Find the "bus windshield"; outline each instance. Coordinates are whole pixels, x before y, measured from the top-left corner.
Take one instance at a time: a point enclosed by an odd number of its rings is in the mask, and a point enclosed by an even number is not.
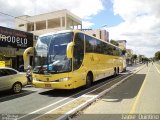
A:
[[[73,38],[73,33],[71,32],[67,32],[69,33],[64,33],[54,34],[46,36],[40,37],[39,38],[35,47],[34,61],[33,65],[34,65],[33,73],[41,74],[52,73],[58,73],[67,72],[71,71],[71,59],[68,59],[66,55],[67,44],[71,42]]]

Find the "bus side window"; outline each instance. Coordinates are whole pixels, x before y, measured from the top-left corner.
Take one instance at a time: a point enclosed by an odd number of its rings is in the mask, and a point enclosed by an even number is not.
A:
[[[95,47],[94,52],[97,53],[102,54],[102,49],[101,51],[102,47],[102,44],[104,44],[100,41],[96,39],[95,38],[95,42],[93,43],[95,43]]]
[[[75,39],[74,42],[75,42],[73,54],[73,69],[75,70],[79,69],[83,61],[84,55],[84,34],[80,33],[78,33],[75,35]]]
[[[93,53],[94,51],[94,44],[95,46],[94,39],[93,38],[87,35],[85,35],[85,42],[86,46],[85,50],[86,48],[86,53]]]

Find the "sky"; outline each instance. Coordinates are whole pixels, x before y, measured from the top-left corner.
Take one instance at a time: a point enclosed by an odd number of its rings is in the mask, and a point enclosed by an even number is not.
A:
[[[156,51],[160,51],[160,0],[0,0],[0,25],[5,27],[14,28],[14,17],[24,15],[30,15],[30,16],[54,11],[63,9],[67,9],[76,15],[82,18],[82,24],[83,28],[102,29],[106,29],[109,33],[109,39],[118,40],[127,40],[127,48],[133,50],[134,54],[140,55],[144,55],[147,57],[153,57]],[[3,13],[8,15],[1,14]]]

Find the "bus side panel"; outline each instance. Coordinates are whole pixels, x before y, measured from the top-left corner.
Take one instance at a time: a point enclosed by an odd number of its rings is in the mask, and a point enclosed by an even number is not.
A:
[[[114,65],[112,56],[105,55],[99,54],[97,54],[97,55],[99,59],[99,61],[97,63],[98,67],[97,74],[98,75],[97,80],[107,77],[112,75],[114,71],[113,70],[114,67],[112,66]]]
[[[86,67],[87,72],[86,70],[86,77],[87,75],[87,74],[89,71],[92,72],[93,76],[93,81],[95,81],[97,79],[98,75],[98,63],[99,59],[97,55],[96,57],[94,53],[86,53],[85,56],[84,63]]]
[[[97,63],[95,61],[93,57],[93,54],[91,53],[86,53],[84,56],[83,62],[80,68],[79,69],[74,71],[69,74],[69,76],[74,78],[74,82],[75,88],[86,85],[86,77],[88,72],[91,71],[93,74],[93,81],[96,76],[97,67]]]
[[[106,55],[100,54],[96,54],[94,55],[96,59],[97,56],[98,60],[94,63],[97,64],[97,68],[95,69],[97,69],[96,73],[97,77],[96,75],[96,80],[97,80],[110,76],[114,74],[114,68],[119,69],[119,72],[121,72],[123,67],[123,62],[121,57],[115,56]]]

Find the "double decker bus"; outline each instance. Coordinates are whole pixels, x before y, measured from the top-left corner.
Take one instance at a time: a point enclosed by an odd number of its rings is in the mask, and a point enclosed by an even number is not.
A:
[[[96,37],[88,35],[80,31],[74,30],[68,30],[66,31],[62,31],[54,33],[51,33],[39,36],[38,40],[35,47],[26,49],[24,53],[24,62],[28,64],[27,58],[29,53],[34,49],[33,64],[33,85],[37,88],[60,89],[73,89],[82,86],[90,87],[93,82],[112,75],[116,75],[123,70],[123,62],[122,53],[121,49],[116,46],[102,40],[96,38]]]

